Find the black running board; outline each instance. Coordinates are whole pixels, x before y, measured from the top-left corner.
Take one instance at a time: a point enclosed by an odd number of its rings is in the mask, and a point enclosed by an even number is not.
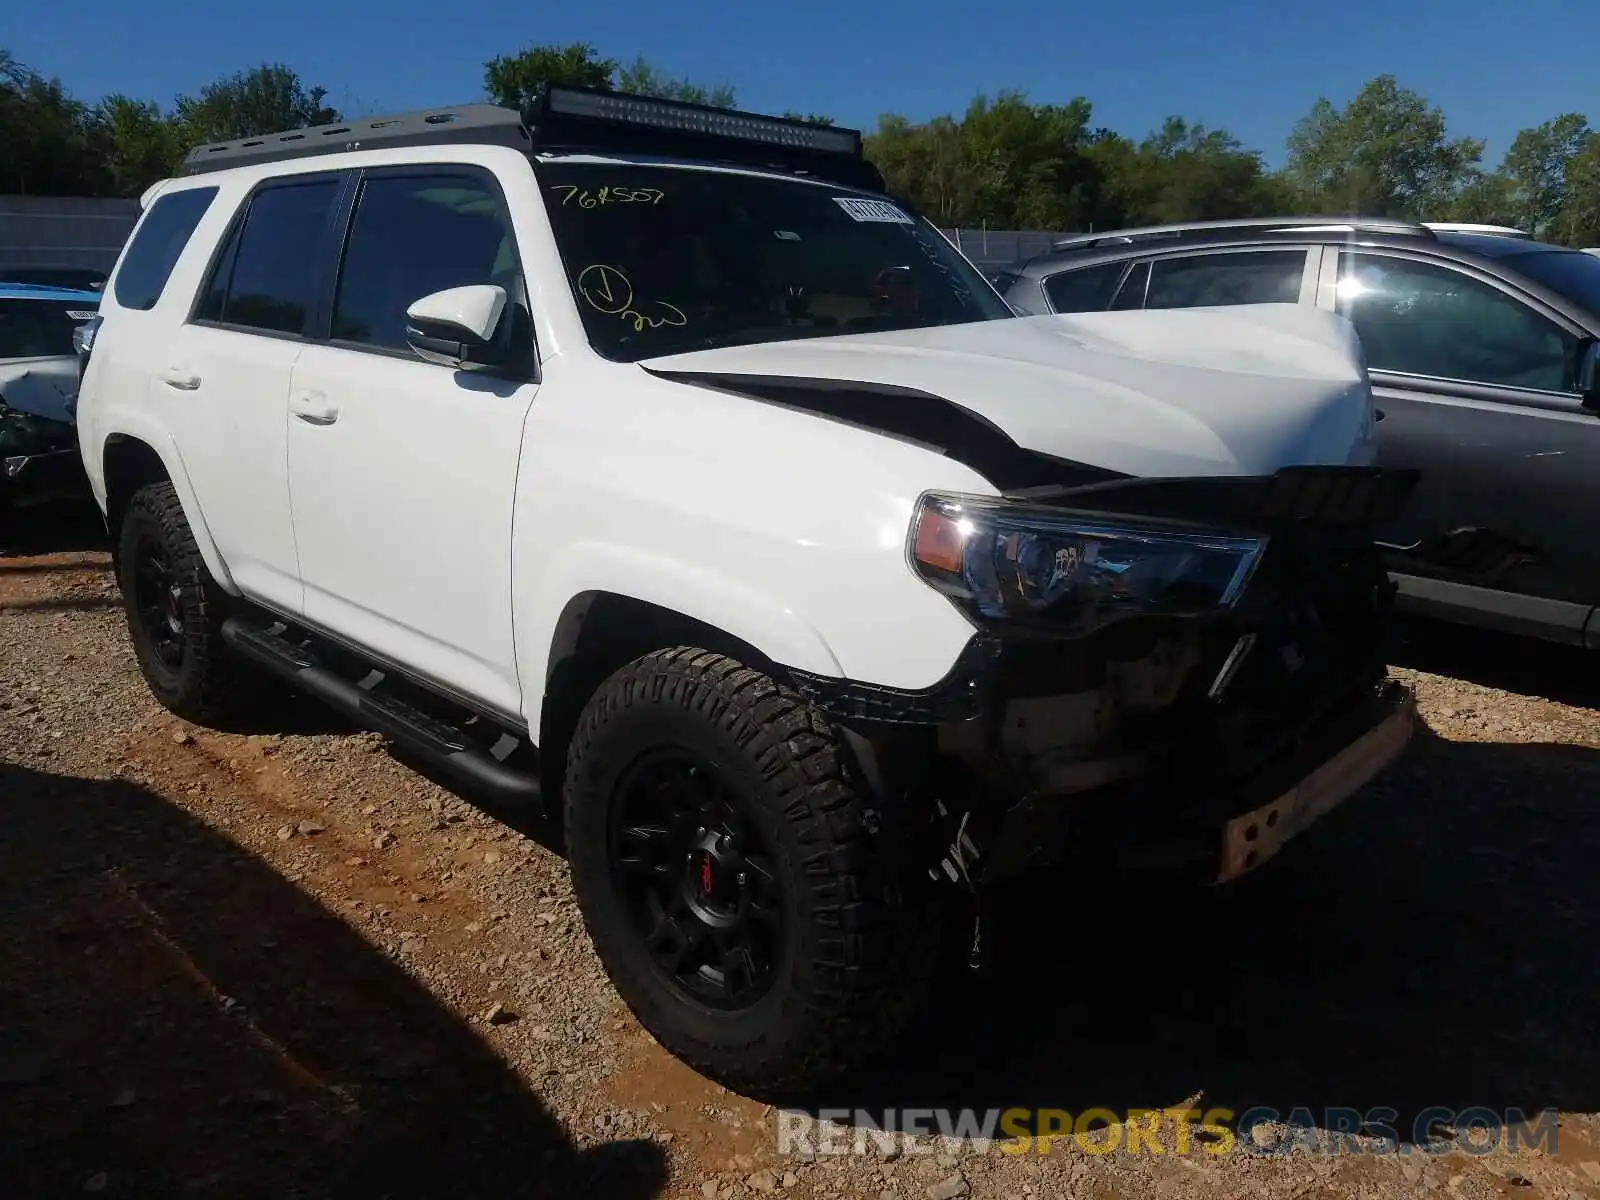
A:
[[[312,647],[289,640],[290,627],[282,622],[262,623],[235,615],[222,625],[223,640],[236,652],[348,716],[357,725],[380,732],[470,786],[477,787],[506,803],[542,806],[541,788],[537,776],[509,766],[503,761],[520,743],[514,735],[505,732],[493,749],[480,748],[458,727],[424,712],[382,688],[386,672],[374,667],[360,680],[352,680],[319,662]]]

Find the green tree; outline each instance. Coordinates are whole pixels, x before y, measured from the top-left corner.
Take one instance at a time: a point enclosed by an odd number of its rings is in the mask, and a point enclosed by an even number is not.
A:
[[[485,63],[483,81],[485,92],[492,102],[508,107],[521,108],[545,85],[610,88],[619,63],[613,59],[599,57],[597,49],[589,43],[573,43],[563,47],[552,44],[531,46],[514,55],[494,57]]]
[[[694,83],[686,78],[668,76],[640,56],[629,66],[620,70],[615,86],[616,90],[666,99],[730,109],[736,107],[736,93],[731,85],[723,84],[710,87]]]
[[[1566,167],[1564,202],[1552,225],[1551,236],[1565,245],[1581,247],[1600,247],[1600,132],[1591,132],[1580,150],[1569,159]]]
[[[1392,75],[1382,75],[1372,80],[1341,110],[1322,97],[1294,128],[1287,142],[1288,160],[1285,173],[1309,209],[1390,217],[1432,218],[1448,207],[1481,158],[1484,143],[1480,138],[1447,138],[1444,113],[1413,91],[1400,88]]]
[[[175,116],[163,113],[158,104],[113,94],[105,97],[96,108],[94,115],[99,128],[102,151],[112,193],[124,197],[137,197],[153,183],[175,173],[189,147],[184,130]]]
[[[1505,180],[1507,207],[1510,223],[1540,236],[1555,222],[1566,201],[1568,165],[1585,147],[1591,135],[1587,119],[1580,114],[1568,113],[1519,133],[1505,155],[1500,171]]]
[[[94,124],[89,108],[68,94],[59,79],[47,78],[18,62],[9,52],[0,51],[0,191],[31,195],[99,195],[106,185],[106,172],[94,136]]]
[[[1485,172],[1474,169],[1466,178],[1446,211],[1447,218],[1454,221],[1507,225],[1516,223],[1515,209],[1510,182],[1501,171]]]
[[[827,127],[835,125],[834,117],[812,113],[804,113],[794,110],[786,110],[780,115],[788,119],[804,121],[810,124]]]
[[[175,109],[185,140],[191,145],[249,137],[329,123],[341,119],[337,110],[325,105],[326,88],[304,86],[295,71],[281,64],[267,64],[220,78],[202,88],[198,97],[179,97]]]
[[[1140,144],[1135,160],[1123,169],[1133,172],[1134,193],[1141,219],[1162,223],[1219,218],[1269,215],[1281,210],[1285,198],[1282,189],[1269,187],[1259,153],[1246,150],[1233,135],[1188,122],[1173,115]]]

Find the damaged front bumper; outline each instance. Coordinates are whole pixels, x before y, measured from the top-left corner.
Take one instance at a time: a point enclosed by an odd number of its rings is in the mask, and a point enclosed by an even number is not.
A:
[[[73,425],[23,412],[0,404],[0,502],[29,503],[87,494],[88,485]]]
[[[1254,489],[1269,500],[1271,534],[1250,583],[1236,605],[1190,617],[1133,617],[1084,637],[996,624],[979,628],[947,678],[925,692],[906,692],[793,672],[797,685],[848,734],[916,873],[973,890],[1069,862],[1077,873],[1153,869],[1202,882],[1229,882],[1263,864],[1293,837],[1372,780],[1404,751],[1415,725],[1414,699],[1386,673],[1392,588],[1359,505],[1341,504],[1349,519],[1327,516],[1329,488],[1317,499],[1298,485]],[[1236,485],[1202,488],[1181,505],[1190,512],[1208,500],[1225,499],[1247,525],[1260,508]],[[1121,508],[1143,498],[1163,508],[1162,485],[1118,496]],[[1335,484],[1360,479],[1362,473],[1333,473]]]

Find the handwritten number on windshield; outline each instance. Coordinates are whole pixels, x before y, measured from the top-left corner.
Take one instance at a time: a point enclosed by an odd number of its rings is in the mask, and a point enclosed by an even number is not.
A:
[[[662,299],[650,302],[661,315],[653,316],[647,315],[634,306],[634,291],[630,280],[622,268],[606,264],[592,264],[580,272],[577,283],[578,292],[592,308],[605,315],[614,315],[632,323],[635,332],[667,326],[681,327],[687,324],[686,315],[675,305]]]
[[[632,188],[616,186],[603,186],[596,190],[580,189],[575,185],[556,185],[552,190],[565,193],[561,202],[562,207],[575,202],[578,207],[589,208],[613,204],[642,204],[657,205],[664,197],[664,192],[654,188]]]

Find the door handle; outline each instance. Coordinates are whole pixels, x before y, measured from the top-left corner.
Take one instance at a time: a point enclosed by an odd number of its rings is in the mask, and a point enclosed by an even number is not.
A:
[[[332,425],[339,417],[339,408],[328,403],[325,393],[314,389],[298,390],[291,396],[291,407],[296,416],[307,423],[322,426]]]
[[[197,390],[202,382],[200,376],[185,368],[171,367],[163,374],[163,382],[168,386],[178,390],[187,391]]]

